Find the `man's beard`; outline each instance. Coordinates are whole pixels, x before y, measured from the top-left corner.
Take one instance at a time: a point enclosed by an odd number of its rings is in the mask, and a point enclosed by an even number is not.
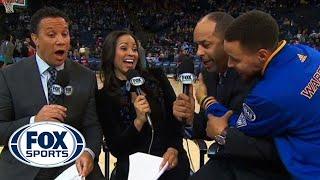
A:
[[[217,72],[217,66],[214,64],[212,65],[208,68],[205,69],[209,72]]]
[[[259,81],[262,77],[262,75],[261,74],[257,72],[258,73],[254,73],[250,75],[244,75],[240,73],[239,74],[241,78],[241,81],[242,79],[245,83],[249,83],[255,81]]]
[[[215,61],[211,59],[209,60],[202,60],[202,63],[205,69],[209,72],[215,72],[216,70],[216,66],[214,62]]]

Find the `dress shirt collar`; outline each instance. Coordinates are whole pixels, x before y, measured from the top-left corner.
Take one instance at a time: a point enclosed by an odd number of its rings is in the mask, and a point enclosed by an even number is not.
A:
[[[50,67],[36,52],[36,61],[38,66],[39,72],[41,75],[45,72],[46,72],[46,70]],[[62,65],[55,67],[58,71],[64,69],[64,62]]]

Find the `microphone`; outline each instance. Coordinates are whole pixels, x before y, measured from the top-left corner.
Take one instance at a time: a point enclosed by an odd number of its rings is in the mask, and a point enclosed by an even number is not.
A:
[[[69,81],[69,76],[68,72],[64,69],[57,72],[57,76],[55,84],[52,85],[51,91],[56,97],[57,95],[57,104],[62,105],[66,104],[65,103],[65,97],[71,95],[73,90],[72,86],[68,86],[70,79]]]
[[[182,83],[183,85],[183,93],[187,95],[188,96],[193,96],[193,94],[190,95],[189,92],[190,85],[194,82],[195,78],[194,71],[194,65],[192,59],[187,57],[188,58],[183,59],[183,60],[179,67],[179,71],[180,75],[179,74],[179,79]],[[186,120],[184,117],[182,120],[183,124],[186,124]]]
[[[182,62],[179,67],[179,73],[180,71],[179,80],[182,82],[183,86],[183,93],[189,96],[190,96],[189,91],[190,85],[194,82],[195,78],[194,71],[194,65],[192,59],[188,58],[185,58]],[[191,96],[193,96],[192,94]]]
[[[132,85],[135,89],[137,95],[142,95],[142,92],[141,87],[144,83],[145,82],[144,78],[139,75],[138,71],[137,71],[134,69],[130,69],[126,74],[126,76],[130,83],[130,85]],[[147,119],[148,123],[153,130],[153,125],[150,117],[150,113],[148,111],[145,115]]]

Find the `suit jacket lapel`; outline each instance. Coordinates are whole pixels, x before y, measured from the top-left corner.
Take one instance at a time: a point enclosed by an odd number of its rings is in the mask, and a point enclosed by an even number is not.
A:
[[[76,93],[77,94],[76,90],[77,92],[78,87],[76,87],[77,83],[76,85],[75,81],[77,74],[74,73],[74,65],[72,61],[68,59],[68,60],[65,61],[64,70],[68,72],[69,79],[69,83],[68,86],[71,86],[73,89],[72,95],[70,96],[64,96],[64,106],[68,109],[67,112],[67,118],[65,122],[67,123],[71,123],[74,118],[74,113],[73,109],[76,107],[72,106],[72,105],[76,104],[77,98],[75,98]]]
[[[76,78],[74,72],[73,74],[74,68],[72,63],[74,62],[70,62],[72,61],[68,59],[65,61],[64,70],[67,71],[69,78],[69,85],[70,85],[72,86],[74,82],[74,78]]]
[[[34,93],[34,94],[38,94],[40,96],[35,97],[34,100],[36,106],[40,106],[40,109],[42,106],[47,104],[47,102],[43,88],[40,75],[39,70],[35,57],[32,57],[28,60],[30,60],[30,65],[28,68],[27,66],[28,70],[29,73],[25,75],[26,77],[25,81],[29,82],[30,86],[30,87]]]

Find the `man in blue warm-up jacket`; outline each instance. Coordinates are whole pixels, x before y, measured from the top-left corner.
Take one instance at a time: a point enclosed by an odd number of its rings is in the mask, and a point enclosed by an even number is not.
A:
[[[251,136],[271,136],[273,137],[281,159],[294,179],[319,179],[320,177],[320,101],[320,94],[318,91],[320,84],[320,52],[307,46],[299,45],[289,45],[284,41],[278,43],[279,29],[277,23],[270,15],[260,11],[251,11],[238,17],[229,27],[226,32],[225,37],[224,47],[229,56],[228,66],[237,70],[244,79],[260,78],[260,80],[254,87],[247,97],[240,114],[233,114],[226,108],[220,104],[212,97],[206,97],[205,91],[200,89],[197,93],[197,98],[202,107],[205,108],[209,119],[207,126],[212,127],[207,129],[207,135],[215,139],[222,146],[228,139],[228,135],[225,133],[227,128],[236,128]]]

